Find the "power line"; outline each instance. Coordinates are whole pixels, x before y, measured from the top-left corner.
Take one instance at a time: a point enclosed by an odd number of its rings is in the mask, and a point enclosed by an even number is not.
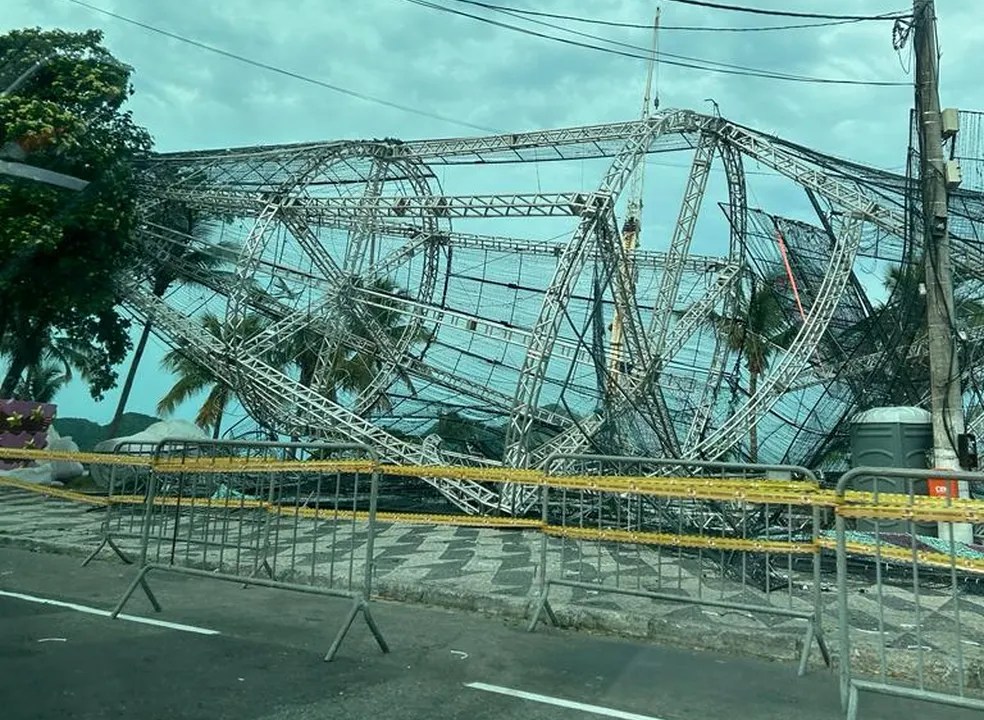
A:
[[[713,2],[706,0],[668,0],[668,1],[686,5],[751,14],[770,16],[833,20],[872,21],[894,20],[910,16],[912,14],[901,11],[879,15],[844,15],[778,10],[773,10]]]
[[[885,87],[909,86],[908,82],[871,80],[855,80],[844,78],[826,78],[792,74],[760,69],[663,52],[654,53],[663,64],[697,70],[725,74],[804,83]],[[434,10],[464,17],[495,26],[536,37],[573,46],[630,58],[650,61],[654,55],[651,51],[646,50],[646,54],[639,54],[600,46],[560,37],[505,23],[422,0],[405,0],[406,2]],[[615,44],[621,44],[596,36],[588,36],[598,40]],[[565,30],[577,34],[575,31]]]
[[[578,23],[631,29],[652,30],[652,23],[637,23],[616,21],[531,10],[487,3],[476,0],[451,0],[458,3],[480,7],[488,10],[568,21]],[[661,25],[659,30],[703,32],[758,32],[794,30],[834,26],[859,22],[855,19],[841,19],[827,21],[797,24],[735,27],[727,26]]]
[[[575,30],[540,20],[526,18],[515,12],[503,9],[496,11],[524,21],[573,35],[644,53],[645,59],[652,59],[654,52],[653,48],[621,42],[602,36]],[[656,57],[670,57],[681,61],[707,64],[709,70],[715,67],[731,70],[739,70],[751,73],[759,73],[768,72],[757,68],[731,63],[725,63],[655,50]],[[803,77],[785,73],[775,73],[789,79]],[[431,3],[427,3],[427,7],[439,8]],[[481,19],[480,16],[466,15],[475,19]],[[504,27],[513,28],[523,30],[503,23]],[[562,42],[562,38],[553,38]],[[455,0],[460,2],[469,0]],[[597,48],[602,51],[606,48]]]
[[[487,133],[498,133],[498,130],[456,119],[373,96],[265,63],[171,32],[87,3],[80,0],[65,0],[65,1],[155,33],[250,65],[262,69],[321,87],[347,96],[421,116],[465,127]]]

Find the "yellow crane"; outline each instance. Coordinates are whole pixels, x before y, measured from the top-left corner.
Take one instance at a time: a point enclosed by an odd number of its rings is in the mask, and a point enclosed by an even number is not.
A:
[[[626,217],[622,229],[622,244],[624,249],[625,273],[624,277],[636,277],[634,254],[639,242],[643,201],[645,159],[643,157],[634,170],[630,179]],[[659,106],[658,89],[658,36],[660,17],[660,11],[657,7],[653,25],[652,50],[647,72],[641,116],[642,121],[647,121]],[[623,329],[622,320],[617,305],[612,319],[609,355],[608,390],[609,396],[614,395],[620,373],[624,367],[623,350]],[[656,88],[654,97],[654,76]]]

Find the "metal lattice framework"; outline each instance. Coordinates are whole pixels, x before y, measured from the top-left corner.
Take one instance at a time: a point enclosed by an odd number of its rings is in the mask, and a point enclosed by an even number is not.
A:
[[[859,379],[897,354],[890,342],[849,345],[850,329],[872,318],[873,304],[855,266],[865,259],[901,264],[912,258],[911,183],[904,177],[842,161],[719,118],[670,109],[642,121],[471,138],[314,143],[155,155],[141,165],[144,221],[139,249],[182,281],[163,297],[152,292],[152,277],[138,282],[127,303],[163,340],[214,372],[261,426],[278,434],[371,443],[386,461],[528,468],[556,452],[596,451],[710,459],[759,453],[774,461],[803,462],[823,451],[832,432],[815,430],[863,403]],[[650,192],[672,216],[665,238],[643,232],[643,248],[628,251],[620,240],[620,195],[639,164],[677,152],[692,154],[678,205],[665,190]],[[785,339],[757,338],[770,351],[768,366],[755,373],[733,331],[756,332],[744,304],[752,287],[784,284],[777,322]],[[534,495],[520,488],[505,492],[487,483],[433,477],[426,480],[460,510],[525,512]],[[747,207],[749,164],[811,201],[812,223]],[[956,266],[980,274],[978,235],[955,242]],[[539,173],[551,169],[569,188],[572,166],[585,178],[573,189],[542,191]],[[968,191],[962,216],[972,231],[979,230],[981,194]],[[199,219],[200,227],[176,231],[166,218],[175,207]],[[224,320],[222,338],[204,332],[198,317],[207,312]],[[527,183],[518,193],[501,190],[516,181],[518,167]],[[757,449],[747,446],[751,427],[766,435]],[[610,342],[613,316],[620,326],[617,348]],[[913,356],[926,352],[918,343],[906,351]],[[836,408],[827,401],[837,385]],[[720,229],[700,231],[715,220]]]

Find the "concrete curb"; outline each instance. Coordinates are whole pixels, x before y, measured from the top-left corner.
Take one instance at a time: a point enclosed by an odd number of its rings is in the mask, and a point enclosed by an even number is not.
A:
[[[561,629],[652,641],[659,644],[700,651],[707,651],[784,662],[797,662],[802,648],[802,632],[765,632],[751,628],[714,628],[707,624],[675,622],[645,614],[572,606],[558,606],[554,608]],[[378,580],[374,586],[374,596],[384,600],[466,611],[504,618],[525,625],[532,618],[532,598],[483,595],[445,587]],[[818,649],[812,648],[810,667],[825,668]],[[542,632],[550,628],[541,621],[536,629]]]
[[[76,556],[83,558],[89,555],[95,547],[82,547],[51,541],[0,534],[0,547],[6,547],[27,550],[33,552],[43,552],[51,554]]]

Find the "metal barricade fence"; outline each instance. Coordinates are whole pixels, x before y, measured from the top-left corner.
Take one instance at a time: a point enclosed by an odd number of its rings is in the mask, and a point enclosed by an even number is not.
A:
[[[254,442],[214,440],[163,440],[158,444],[147,483],[142,515],[138,571],[111,615],[116,617],[139,586],[157,611],[162,609],[147,580],[148,573],[161,571],[349,599],[352,607],[324,657],[331,661],[358,614],[362,614],[382,651],[389,651],[369,609],[378,488],[378,457],[369,446],[349,444]]]
[[[542,615],[558,625],[549,597],[553,586],[571,588],[572,601],[592,593],[609,593],[804,621],[798,673],[803,675],[815,640],[828,667],[831,661],[823,633],[819,550],[816,540],[821,499],[818,481],[810,471],[802,467],[628,457],[559,455],[546,460],[541,500],[542,522],[539,581],[534,613],[527,629],[534,630]]]
[[[856,468],[843,475],[837,484],[836,535],[841,700],[849,720],[857,718],[859,692],[871,692],[984,711],[984,547],[959,542],[952,531],[955,523],[984,523],[984,500],[961,498],[954,491],[956,485],[966,483],[978,492],[984,490],[984,473],[952,472],[916,469]],[[873,574],[875,598],[868,587],[854,594],[849,586],[860,576],[856,566],[849,577],[848,560]],[[874,604],[866,613],[857,605],[863,601]],[[858,625],[866,625],[863,643],[858,635]],[[864,530],[847,527],[853,522],[864,523]],[[865,487],[865,492],[850,489],[859,483]]]
[[[128,540],[132,546],[140,542],[143,517],[142,508],[146,498],[147,486],[151,471],[149,461],[153,459],[158,446],[158,442],[135,442],[126,440],[115,443],[109,455],[148,460],[146,464],[135,463],[131,465],[115,463],[103,465],[90,464],[89,473],[96,486],[106,491],[106,503],[100,530],[100,540],[97,546],[81,563],[84,568],[107,546],[125,563],[132,564],[132,559],[121,546]]]

